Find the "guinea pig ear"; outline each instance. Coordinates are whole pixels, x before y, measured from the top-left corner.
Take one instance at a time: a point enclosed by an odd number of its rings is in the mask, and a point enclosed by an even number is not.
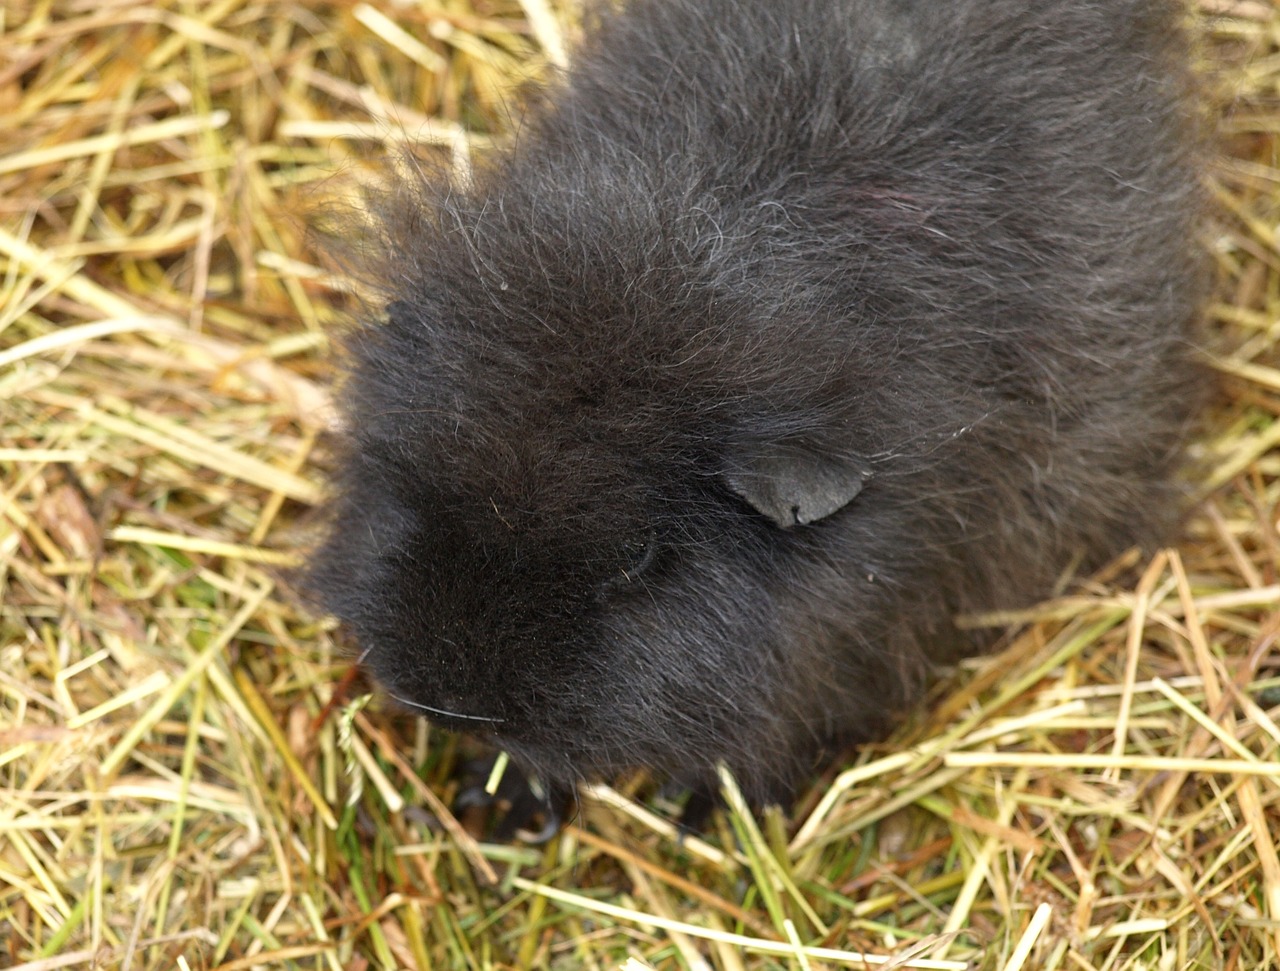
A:
[[[753,508],[783,529],[818,522],[844,507],[860,493],[871,472],[870,463],[856,456],[819,454],[810,448],[789,443],[774,443],[740,449],[726,456],[724,478],[730,488]]]

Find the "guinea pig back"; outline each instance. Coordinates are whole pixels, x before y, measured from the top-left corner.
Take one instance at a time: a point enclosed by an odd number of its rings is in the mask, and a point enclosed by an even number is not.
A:
[[[952,624],[955,614],[1031,604],[1075,561],[1094,567],[1129,545],[1161,542],[1182,512],[1177,479],[1185,434],[1206,384],[1190,348],[1203,275],[1194,238],[1200,207],[1194,121],[1175,4],[1152,0],[637,0],[595,10],[572,67],[531,104],[514,139],[464,182],[426,173],[382,200],[379,268],[388,289],[386,315],[349,335],[344,434],[329,533],[309,573],[318,601],[349,626],[386,691],[438,723],[484,735],[552,783],[644,765],[706,787],[723,761],[757,802],[780,796],[826,747],[876,736],[916,697],[930,663],[981,647]]]

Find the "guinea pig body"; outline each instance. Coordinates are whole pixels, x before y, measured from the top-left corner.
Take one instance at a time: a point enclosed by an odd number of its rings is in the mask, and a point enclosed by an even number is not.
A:
[[[725,762],[754,800],[781,796],[824,747],[877,735],[916,697],[929,663],[980,647],[954,627],[956,613],[1031,604],[1072,561],[1094,566],[1127,546],[1160,541],[1181,511],[1174,479],[1187,426],[1205,385],[1189,346],[1201,275],[1193,239],[1198,211],[1194,141],[1174,8],[1161,0],[638,0],[598,13],[572,68],[531,107],[515,139],[462,185],[428,175],[386,201],[382,213],[388,317],[351,335],[346,438],[329,536],[310,574],[320,602],[349,625],[386,690],[441,724],[486,736],[553,783],[645,764],[699,787]]]

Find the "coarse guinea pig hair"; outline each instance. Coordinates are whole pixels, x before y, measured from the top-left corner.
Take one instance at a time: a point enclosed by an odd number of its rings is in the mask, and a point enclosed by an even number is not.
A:
[[[713,789],[722,762],[755,804],[784,798],[824,752],[881,734],[920,696],[930,666],[986,646],[952,622],[956,614],[1032,605],[1072,563],[1094,568],[1128,547],[1164,541],[1184,510],[1183,443],[1208,384],[1193,347],[1204,276],[1198,245],[1200,140],[1178,6],[1164,0],[635,0],[593,8],[571,68],[531,99],[514,138],[463,181],[425,170],[407,177],[378,204],[376,269],[386,289],[385,315],[348,335],[342,443],[327,536],[308,572],[316,601],[347,624],[387,693],[439,724],[485,737],[552,785],[644,765],[697,790]]]

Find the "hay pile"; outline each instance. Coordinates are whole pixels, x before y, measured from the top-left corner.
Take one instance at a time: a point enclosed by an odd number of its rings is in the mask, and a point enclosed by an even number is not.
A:
[[[580,818],[545,848],[479,845],[446,812],[459,745],[416,721],[365,707],[332,631],[294,606],[279,572],[309,538],[308,511],[323,493],[331,334],[356,304],[318,257],[305,229],[311,213],[355,205],[384,157],[407,135],[464,159],[504,132],[515,86],[562,59],[572,17],[542,1],[17,0],[0,7],[0,866],[0,966],[39,969],[781,968],[892,967],[947,969],[1257,969],[1277,966],[1280,930],[1279,538],[1280,444],[1280,9],[1259,0],[1203,0],[1197,14],[1227,147],[1211,175],[1218,207],[1205,236],[1220,277],[1211,325],[1222,338],[1226,396],[1205,446],[1219,472],[1183,546],[1090,581],[1018,622],[1001,655],[969,664],[939,693],[937,705],[842,775],[822,779],[789,822],[729,812],[703,839],[676,840],[641,777],[589,792]]]

